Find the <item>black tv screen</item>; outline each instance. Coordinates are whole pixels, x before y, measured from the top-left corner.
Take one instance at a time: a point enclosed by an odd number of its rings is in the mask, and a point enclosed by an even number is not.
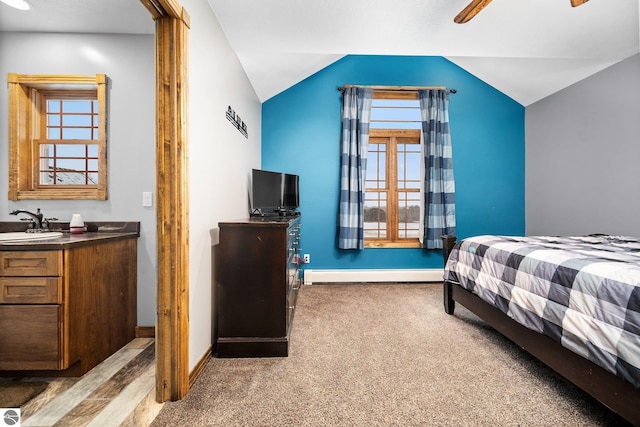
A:
[[[258,211],[263,214],[267,214],[276,212],[281,213],[295,210],[299,205],[299,177],[295,175],[257,169],[252,169],[252,209],[254,212]]]

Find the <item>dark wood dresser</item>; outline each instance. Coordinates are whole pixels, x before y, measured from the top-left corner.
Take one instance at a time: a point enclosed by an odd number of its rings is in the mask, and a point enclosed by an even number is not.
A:
[[[239,221],[219,223],[219,246],[217,252],[217,318],[218,336],[214,353],[218,357],[262,357],[287,356],[293,316],[301,282],[299,269],[300,261],[300,216],[283,217],[257,217]]]

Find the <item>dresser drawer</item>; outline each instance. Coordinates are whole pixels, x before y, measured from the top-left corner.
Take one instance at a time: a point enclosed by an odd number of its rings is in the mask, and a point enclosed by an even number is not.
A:
[[[2,251],[0,254],[0,276],[59,276],[62,272],[62,251]]]
[[[58,304],[62,302],[61,288],[62,282],[62,278],[48,277],[31,277],[27,278],[17,277],[4,278],[0,277],[0,304]]]

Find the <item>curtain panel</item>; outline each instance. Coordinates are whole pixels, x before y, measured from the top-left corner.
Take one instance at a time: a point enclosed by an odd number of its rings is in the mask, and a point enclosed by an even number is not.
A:
[[[455,189],[452,156],[452,148],[448,112],[448,90],[419,90],[419,96],[422,121],[422,136],[424,143],[423,151],[424,155],[424,192],[423,197],[425,202],[424,209],[422,246],[428,249],[442,248],[441,235],[456,233],[455,207]]]
[[[364,249],[364,202],[366,167],[369,137],[369,124],[373,94],[373,89],[346,87],[343,92],[341,144],[340,189],[338,221],[338,248],[343,249]]]

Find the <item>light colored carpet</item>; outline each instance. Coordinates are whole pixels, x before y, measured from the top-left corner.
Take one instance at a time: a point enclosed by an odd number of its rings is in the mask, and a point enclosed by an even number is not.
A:
[[[540,364],[459,305],[454,316],[445,315],[442,306],[442,287],[438,284],[332,284],[303,286],[295,314],[289,358],[212,359],[186,397],[182,401],[166,403],[152,426],[190,425],[195,426],[591,426],[621,425],[620,419],[574,387],[556,378],[550,370]]]

